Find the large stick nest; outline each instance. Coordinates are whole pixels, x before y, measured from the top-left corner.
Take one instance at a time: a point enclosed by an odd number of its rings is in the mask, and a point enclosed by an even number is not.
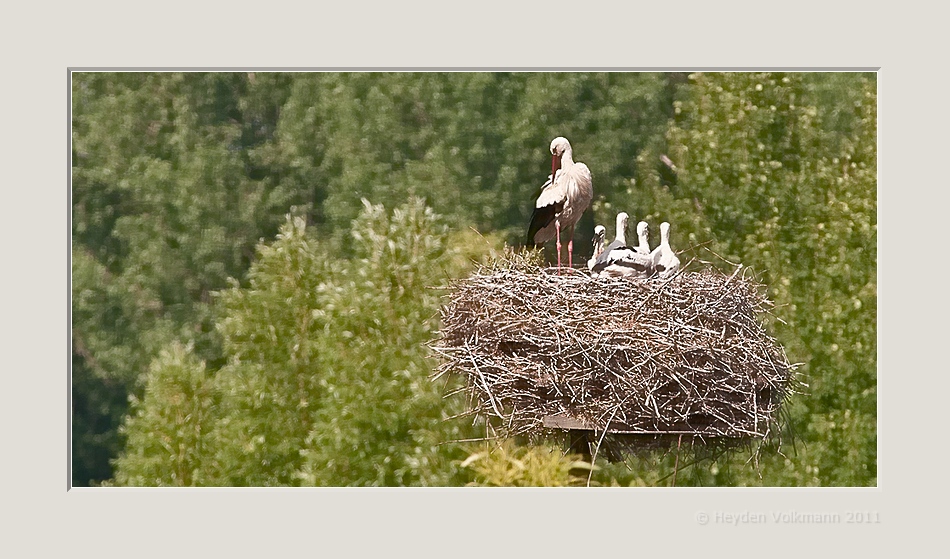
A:
[[[762,293],[764,288],[739,267],[730,276],[711,269],[680,273],[669,279],[642,280],[593,278],[576,270],[534,269],[518,266],[513,269],[486,269],[455,283],[442,310],[442,332],[432,347],[443,358],[436,377],[449,373],[465,376],[471,399],[471,413],[490,417],[510,435],[540,435],[555,428],[658,437],[692,436],[694,440],[766,438],[776,427],[781,403],[796,386],[795,366],[789,363],[781,346],[767,332],[762,321],[773,306]]]

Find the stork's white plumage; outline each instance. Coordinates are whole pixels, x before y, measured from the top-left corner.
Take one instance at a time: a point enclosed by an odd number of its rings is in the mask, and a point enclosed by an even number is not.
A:
[[[602,225],[597,225],[594,230],[593,247],[592,257],[588,261],[588,269],[592,271],[597,259],[603,252],[606,232],[606,228]]]
[[[613,251],[623,249],[626,245],[625,234],[628,221],[628,215],[624,212],[619,212],[616,218],[616,228],[615,239],[601,251],[601,252],[595,259],[593,265],[588,265],[593,276],[598,276],[610,263],[610,255]]]
[[[613,250],[622,248],[626,246],[626,232],[629,216],[624,212],[619,212],[616,218],[616,228],[615,239],[610,244],[606,246],[597,260],[600,261],[606,259],[606,254]]]
[[[637,226],[638,244],[636,251],[641,254],[650,255],[651,253],[649,242],[649,228],[648,223],[644,221],[640,221]]]
[[[641,254],[634,248],[627,246],[625,234],[629,217],[626,213],[622,212],[617,216],[617,238],[605,248],[603,253],[597,258],[591,269],[593,275],[605,275],[611,277],[622,277],[645,278],[650,277],[653,273],[653,261],[651,256]]]
[[[667,278],[676,273],[680,266],[680,261],[670,246],[669,241],[670,224],[664,221],[660,226],[661,242],[652,253],[653,263],[654,267],[660,278]]]
[[[528,243],[538,246],[555,238],[558,255],[558,271],[561,266],[561,231],[567,229],[569,238],[567,243],[569,267],[572,266],[573,236],[575,226],[590,203],[593,196],[591,173],[586,164],[573,161],[571,145],[565,137],[556,137],[549,146],[552,156],[552,173],[537,200],[528,231]]]

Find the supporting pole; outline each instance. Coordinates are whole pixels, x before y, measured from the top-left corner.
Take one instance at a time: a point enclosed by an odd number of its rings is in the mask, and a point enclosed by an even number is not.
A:
[[[682,437],[681,433],[678,438],[677,452],[676,457],[674,468],[673,476],[671,486],[675,488],[676,476],[678,469],[678,460],[680,452],[680,448]]]

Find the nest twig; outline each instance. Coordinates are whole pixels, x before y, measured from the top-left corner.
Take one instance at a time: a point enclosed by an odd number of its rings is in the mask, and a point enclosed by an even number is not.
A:
[[[615,443],[666,439],[682,441],[683,434],[696,441],[765,439],[777,428],[780,404],[796,388],[795,365],[790,364],[781,346],[767,332],[760,318],[772,308],[760,285],[737,268],[730,276],[711,269],[681,273],[669,279],[640,280],[595,278],[573,269],[561,274],[521,263],[513,267],[485,269],[455,283],[442,310],[442,331],[432,347],[442,358],[435,377],[450,373],[465,376],[471,399],[470,413],[499,418],[498,425],[508,435],[541,435],[553,429],[585,429],[612,434]]]

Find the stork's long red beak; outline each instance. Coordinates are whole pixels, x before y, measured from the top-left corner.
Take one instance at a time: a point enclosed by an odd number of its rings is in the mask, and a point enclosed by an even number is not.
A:
[[[552,154],[552,182],[555,178],[556,172],[560,168],[560,164],[561,160],[557,155]]]

